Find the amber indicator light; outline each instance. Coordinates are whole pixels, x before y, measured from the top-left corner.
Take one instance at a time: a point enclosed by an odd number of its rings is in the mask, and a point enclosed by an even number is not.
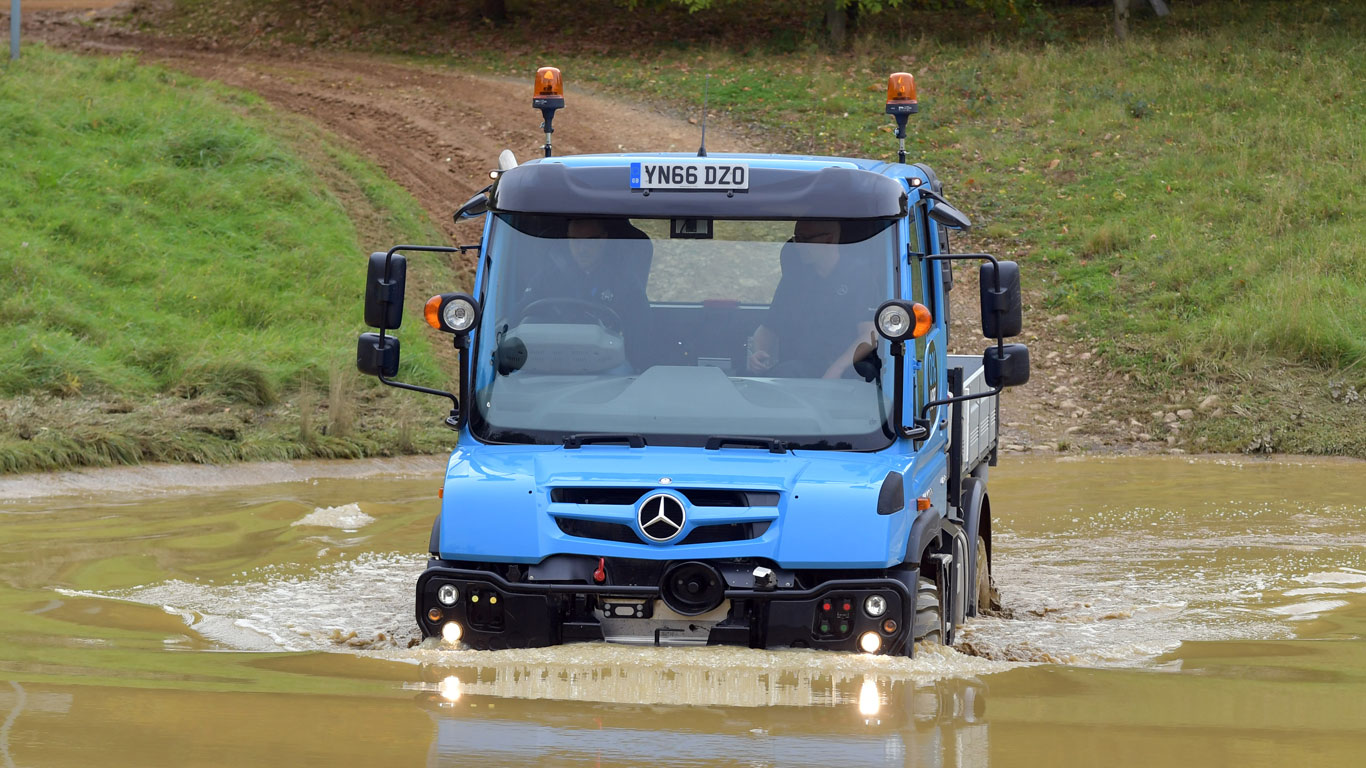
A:
[[[440,315],[439,317],[442,300],[442,296],[438,295],[429,299],[424,306],[424,318],[428,325],[438,330],[441,330]]]
[[[915,319],[915,325],[911,335],[914,338],[919,338],[924,336],[929,333],[933,326],[933,318],[928,308],[924,305],[919,303],[915,303],[912,308]]]

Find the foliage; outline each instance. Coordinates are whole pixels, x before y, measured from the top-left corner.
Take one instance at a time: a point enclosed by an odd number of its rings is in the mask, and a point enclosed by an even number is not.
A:
[[[958,7],[987,12],[999,16],[1020,16],[1021,10],[1015,0],[821,0],[821,2],[806,2],[807,11],[811,13],[831,6],[840,11],[852,11],[858,14],[875,14],[898,9],[904,6],[927,8],[937,10]],[[744,4],[747,0],[669,0],[693,13],[711,9],[724,4]],[[1039,0],[1020,0],[1031,8],[1039,8]],[[634,8],[639,4],[639,0],[626,0],[627,7]]]

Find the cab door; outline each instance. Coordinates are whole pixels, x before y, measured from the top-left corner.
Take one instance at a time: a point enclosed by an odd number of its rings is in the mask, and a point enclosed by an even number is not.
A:
[[[911,229],[905,267],[909,273],[910,299],[928,307],[934,320],[931,332],[914,341],[913,377],[915,415],[918,420],[924,404],[947,397],[946,347],[947,343],[947,300],[939,274],[940,265],[925,259],[925,255],[937,252],[937,235],[922,205],[914,205],[909,222]],[[940,405],[926,414],[926,421],[916,422],[929,428],[930,434],[919,446],[921,453],[941,454],[948,440],[948,408]]]

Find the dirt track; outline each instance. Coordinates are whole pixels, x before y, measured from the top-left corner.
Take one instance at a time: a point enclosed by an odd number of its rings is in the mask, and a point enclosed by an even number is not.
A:
[[[145,60],[256,92],[278,109],[304,116],[342,138],[353,150],[373,161],[420,202],[436,224],[456,242],[471,242],[479,236],[477,223],[454,224],[450,214],[486,183],[500,151],[510,148],[522,161],[541,154],[540,116],[530,106],[530,78],[515,81],[390,61],[374,56],[295,49],[282,52],[207,49],[200,43],[134,34],[108,22],[127,12],[127,5],[99,10],[68,10],[82,3],[60,0],[65,9],[26,15],[25,34],[56,46],[87,53],[135,53]],[[1096,415],[1112,409],[1126,386],[1099,367],[1085,348],[1060,340],[1049,328],[1059,319],[1029,318],[1034,375],[1028,386],[1009,392],[1003,405],[1003,444],[1014,450],[1098,448],[1110,452],[1146,452],[1169,447],[1160,437],[1141,436],[1138,422],[1102,424]],[[557,115],[554,135],[557,154],[654,150],[695,151],[701,130],[686,120],[583,92],[571,80],[566,86],[567,108]],[[964,352],[974,349],[977,308],[975,270],[960,269],[953,297],[954,337],[965,341]],[[708,149],[718,151],[749,150],[743,137],[714,121],[708,128]]]
[[[366,55],[291,51],[284,55],[203,50],[177,41],[133,35],[98,24],[92,27],[74,24],[71,13],[35,17],[32,31],[53,44],[81,51],[111,53],[130,52],[188,73],[257,92],[277,108],[308,117],[345,140],[356,151],[377,163],[390,177],[408,189],[448,234],[468,238],[477,235],[476,229],[455,228],[451,213],[486,183],[501,150],[510,149],[522,160],[541,155],[540,115],[531,108],[530,79],[515,81],[394,63]],[[658,150],[696,150],[701,131],[687,122],[578,91],[572,82],[566,84],[566,108],[556,115],[554,140],[557,154]],[[741,149],[741,142],[712,125],[708,130],[708,148],[720,151]]]

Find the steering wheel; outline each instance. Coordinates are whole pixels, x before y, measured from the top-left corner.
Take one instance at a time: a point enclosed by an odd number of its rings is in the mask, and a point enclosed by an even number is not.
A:
[[[610,307],[598,302],[574,298],[560,297],[551,297],[533,301],[522,310],[521,316],[524,320],[537,314],[537,310],[552,310],[557,318],[566,319],[566,314],[577,311],[578,315],[588,318],[603,325],[606,329],[619,333],[623,330],[624,324],[619,314]]]

